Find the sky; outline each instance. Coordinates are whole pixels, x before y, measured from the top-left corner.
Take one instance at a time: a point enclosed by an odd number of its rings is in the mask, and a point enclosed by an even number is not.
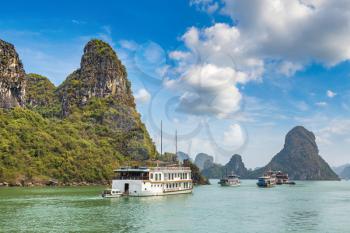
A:
[[[92,38],[102,39],[112,46],[127,69],[139,112],[156,145],[160,150],[160,122],[163,121],[163,151],[175,152],[175,129],[178,133],[178,148],[194,158],[197,153],[203,152],[214,156],[216,162],[226,163],[234,153],[240,154],[248,168],[263,167],[283,146],[286,133],[299,124],[314,132],[321,155],[330,165],[335,166],[350,162],[350,62],[350,2],[346,0],[207,0],[97,1],[19,1],[3,2],[0,18],[0,38],[15,45],[27,73],[36,73],[47,76],[57,87],[72,72],[79,67],[84,46]]]

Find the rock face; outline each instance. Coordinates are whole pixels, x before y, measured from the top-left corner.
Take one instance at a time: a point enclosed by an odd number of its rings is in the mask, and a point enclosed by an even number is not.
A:
[[[204,153],[199,153],[199,155],[198,153],[195,159],[195,162],[194,162],[199,169],[202,170],[206,167],[212,166],[210,165],[213,164],[214,159],[212,158],[214,157]]]
[[[210,166],[208,166],[202,170],[202,173],[205,177],[219,179],[226,175],[230,175],[232,173],[238,175],[242,178],[246,178],[248,175],[248,171],[243,162],[242,163],[242,158],[240,155],[236,154],[232,156],[230,160],[227,164],[223,166],[219,164],[213,164]]]
[[[190,160],[190,159],[189,155],[183,152],[179,151],[178,153],[177,151],[177,160],[181,162],[183,162],[185,160]]]
[[[81,60],[81,67],[70,75],[66,80],[59,88],[58,92],[62,102],[62,115],[67,116],[70,112],[72,107],[76,106],[81,107],[85,105],[91,97],[101,97],[99,98],[111,97],[118,99],[118,103],[122,103],[129,106],[134,107],[135,105],[133,96],[132,96],[130,84],[127,78],[126,70],[124,66],[118,58],[114,50],[106,43],[100,40],[91,40],[85,47],[83,56]]]
[[[286,136],[285,141],[284,148],[276,155],[272,159],[265,167],[255,170],[250,175],[251,178],[255,178],[261,175],[268,170],[280,170],[289,174],[289,178],[296,180],[339,180],[338,176],[333,171],[330,167],[322,158],[319,154],[319,151],[315,139],[315,135],[301,126],[297,126],[290,131]]]
[[[0,108],[12,108],[18,106],[24,106],[25,102],[25,84],[26,86],[25,78],[25,74],[23,66],[13,45],[1,40],[0,41]]]
[[[100,40],[95,39],[88,42],[84,49],[84,53],[81,60],[81,67],[68,76],[66,80],[57,88],[56,93],[61,104],[62,117],[68,117],[73,113],[83,115],[83,120],[103,125],[114,131],[122,134],[120,143],[121,145],[120,152],[125,155],[129,155],[132,159],[139,160],[147,159],[155,155],[155,148],[146,128],[142,122],[139,114],[136,110],[134,99],[131,90],[131,85],[127,77],[127,73],[125,68],[110,45]]]
[[[242,158],[240,155],[236,154],[234,155],[233,155],[228,163],[224,166],[226,171],[229,175],[232,172],[237,175],[241,176],[241,178],[245,178],[247,176],[248,172],[248,171],[243,162],[242,163]]]

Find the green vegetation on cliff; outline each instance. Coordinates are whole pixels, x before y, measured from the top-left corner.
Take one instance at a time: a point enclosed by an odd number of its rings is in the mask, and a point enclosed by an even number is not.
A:
[[[0,110],[0,181],[6,181],[11,183],[22,182],[36,182],[41,183],[52,179],[56,179],[62,182],[103,182],[109,179],[113,168],[118,165],[119,161],[123,161],[123,157],[118,151],[118,135],[109,133],[104,126],[94,125],[80,121],[75,121],[71,119],[59,120],[51,120],[43,118],[41,115],[32,111],[20,108],[16,108],[8,111]]]
[[[46,117],[58,117],[61,111],[61,107],[58,99],[55,93],[56,87],[50,82],[48,78],[37,74],[28,74],[26,77],[27,86],[26,87],[26,107],[39,113]]]
[[[1,71],[7,69],[7,63],[0,67],[0,87],[6,82],[10,82],[0,93],[0,113],[0,182],[7,182],[11,184],[25,184],[29,183],[40,184],[55,180],[60,183],[70,184],[76,182],[105,183],[112,178],[113,169],[121,165],[133,163],[139,164],[148,162],[157,156],[157,151],[135,106],[125,68],[121,63],[113,49],[106,43],[98,40],[92,40],[85,46],[80,69],[74,72],[57,88],[45,77],[35,74],[29,74],[25,76],[25,82],[18,89],[25,89],[25,106],[13,108],[13,99],[23,98],[16,96],[6,97],[8,90],[7,86],[16,85],[6,76]],[[9,51],[9,58],[17,56],[16,51]],[[11,75],[22,75],[20,71]],[[14,49],[13,45],[4,48]]]

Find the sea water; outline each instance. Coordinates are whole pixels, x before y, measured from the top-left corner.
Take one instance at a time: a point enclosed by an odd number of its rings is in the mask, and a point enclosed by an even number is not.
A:
[[[257,188],[255,180],[242,180],[241,187],[221,187],[217,184],[217,180],[211,180],[212,185],[195,187],[192,194],[156,197],[125,197],[110,199],[104,199],[99,196],[104,187],[35,188],[0,188],[0,232],[143,232],[183,232],[187,233],[214,232],[236,232],[240,233],[249,232],[327,232],[331,233],[340,232],[350,232],[350,182],[344,181],[321,181],[317,182],[305,181],[298,181],[296,185],[284,185],[271,188]]]

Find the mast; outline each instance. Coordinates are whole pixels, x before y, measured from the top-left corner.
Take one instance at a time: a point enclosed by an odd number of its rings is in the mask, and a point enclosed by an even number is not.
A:
[[[161,157],[162,155],[162,119],[161,121]]]
[[[177,157],[177,147],[178,149],[177,140],[177,130],[175,130],[175,154]]]

